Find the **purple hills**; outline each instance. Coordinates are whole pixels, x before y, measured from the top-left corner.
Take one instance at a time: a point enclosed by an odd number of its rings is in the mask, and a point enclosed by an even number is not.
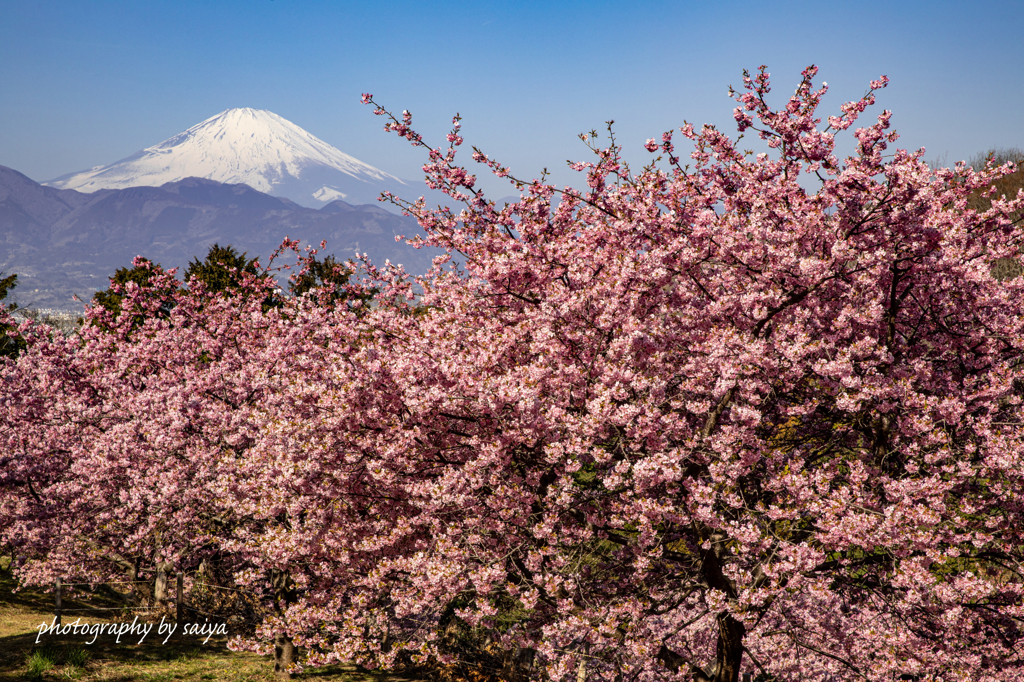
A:
[[[73,190],[45,186],[12,169],[0,165],[0,272],[18,274],[18,285],[12,294],[20,305],[43,309],[73,311],[83,308],[72,296],[88,300],[97,289],[105,289],[116,268],[128,266],[137,254],[169,267],[183,268],[195,257],[203,258],[212,243],[229,244],[263,260],[287,237],[316,245],[326,239],[328,252],[345,261],[357,252],[369,254],[374,263],[402,263],[409,273],[425,273],[438,250],[416,249],[395,239],[396,235],[412,236],[421,232],[414,219],[392,213],[376,205],[354,205],[337,199],[318,210],[302,206],[284,197],[271,196],[244,184],[230,184],[193,176],[156,186],[134,186],[118,189],[100,189],[88,194]]]

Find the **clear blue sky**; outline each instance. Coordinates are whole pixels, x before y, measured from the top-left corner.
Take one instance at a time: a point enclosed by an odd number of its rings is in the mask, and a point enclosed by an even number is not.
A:
[[[892,109],[902,148],[927,147],[927,159],[959,160],[989,147],[1024,147],[1024,2],[975,0],[968,2],[643,2],[324,2],[281,0],[133,2],[0,0],[0,162],[40,181],[120,159],[230,107],[270,109],[355,157],[406,178],[419,179],[423,156],[381,129],[382,121],[358,101],[365,90],[394,110],[410,109],[420,132],[440,143],[455,111],[463,114],[465,138],[528,179],[547,165],[562,183],[575,180],[563,161],[587,155],[576,135],[613,119],[629,158],[644,162],[643,141],[684,122],[713,123],[734,131],[727,87],[740,84],[742,70],[768,64],[780,103],[793,90],[803,67],[814,62],[831,89],[824,107],[833,114],[841,102],[861,96],[869,80],[885,73],[892,80],[875,110]],[[489,181],[484,187],[505,195],[504,187]]]

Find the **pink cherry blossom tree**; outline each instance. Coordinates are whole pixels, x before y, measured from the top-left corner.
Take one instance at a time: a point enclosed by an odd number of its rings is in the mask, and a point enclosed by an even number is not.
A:
[[[196,279],[184,291],[173,275],[141,258],[134,265],[151,271],[143,287],[132,281],[115,291],[122,299],[116,311],[97,304],[86,311],[87,323],[78,336],[66,337],[43,326],[24,323],[19,330],[29,350],[0,369],[2,380],[0,542],[15,550],[20,578],[30,584],[133,579],[161,564],[191,572],[206,560],[226,574],[258,575],[241,583],[276,607],[292,590],[272,552],[251,553],[246,543],[290,524],[281,508],[262,505],[267,486],[304,485],[293,470],[258,462],[262,430],[285,415],[295,419],[309,409],[281,386],[322,369],[324,347],[347,333],[344,319],[357,317],[344,302],[367,295],[320,272],[321,287],[305,282],[306,295],[268,307],[266,293],[277,285],[264,273],[242,273],[240,286],[228,295],[208,290]],[[313,251],[299,263],[324,267]],[[252,481],[252,470],[272,477]],[[232,506],[235,498],[243,499],[243,508]],[[243,509],[256,506],[251,517]]]
[[[485,631],[509,648],[535,649],[544,676],[657,677],[678,673],[695,679],[736,680],[742,670],[787,679],[891,679],[895,674],[968,679],[1012,679],[1019,675],[1021,630],[1019,386],[1015,385],[1020,348],[1019,280],[999,283],[990,275],[993,261],[1019,254],[1019,235],[1009,218],[1021,200],[996,200],[987,212],[968,211],[965,200],[1010,169],[930,171],[917,154],[894,150],[889,111],[855,132],[856,154],[842,162],[834,154],[834,134],[851,128],[886,78],[822,126],[816,110],[825,88],[814,88],[812,68],[780,111],[768,106],[768,74],[746,77],[735,114],[740,130],[757,132],[769,151],[748,155],[714,128],[679,130],[695,144],[689,168],[677,156],[670,132],[647,146],[666,160],[631,175],[615,143],[575,167],[587,174],[584,192],[522,181],[523,201],[500,209],[486,201],[454,156],[462,141],[457,118],[446,149],[429,149],[428,183],[466,204],[462,213],[405,204],[420,219],[427,243],[462,253],[465,271],[438,271],[422,282],[427,313],[410,332],[406,320],[379,318],[401,407],[391,432],[375,436],[382,481],[405,477],[415,512],[388,528],[386,549],[396,555],[378,563],[347,623],[356,636],[335,646],[347,656],[374,648],[363,635],[376,624],[387,623],[384,664],[400,650],[445,657],[436,629],[452,617]],[[407,114],[389,119],[387,128],[422,146]],[[509,171],[478,152],[474,156],[502,177]],[[326,613],[345,611],[341,596]],[[422,482],[427,461],[437,468]]]
[[[886,80],[823,121],[812,67],[781,109],[770,107],[768,73],[745,76],[734,115],[741,133],[756,134],[766,151],[755,155],[712,127],[685,126],[645,145],[655,160],[633,174],[614,139],[606,148],[585,134],[595,158],[574,166],[587,178],[583,191],[523,180],[477,150],[473,159],[522,190],[521,201],[501,207],[489,202],[455,156],[463,141],[457,116],[446,147],[430,148],[412,128],[411,115],[385,116],[387,129],[428,150],[427,182],[464,206],[461,210],[398,202],[420,220],[423,244],[449,249],[462,264],[441,260],[415,285],[396,268],[367,269],[357,306],[326,306],[331,295],[313,293],[264,307],[258,277],[228,297],[166,289],[127,291],[129,306],[176,297],[171,313],[114,334],[95,328],[68,342],[26,325],[27,351],[0,367],[3,453],[0,533],[20,551],[22,579],[41,582],[68,572],[101,579],[129,556],[178,562],[215,554],[233,572],[235,584],[262,593],[276,605],[254,636],[234,644],[261,651],[274,640],[283,666],[297,644],[304,666],[349,659],[371,666],[458,663],[464,654],[452,637],[506,653],[506,678],[737,681],[744,672],[766,680],[1017,680],[1022,675],[1024,498],[1020,365],[1024,335],[1024,280],[995,280],[991,263],[1018,256],[1020,198],[995,197],[983,212],[967,203],[1011,168],[931,170],[917,153],[894,149],[889,111],[854,133],[855,153],[840,161],[834,136],[852,128]],[[685,161],[672,139],[678,133],[694,147]]]

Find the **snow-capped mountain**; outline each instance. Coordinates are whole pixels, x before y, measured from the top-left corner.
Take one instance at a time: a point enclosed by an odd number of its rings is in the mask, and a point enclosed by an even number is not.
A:
[[[242,183],[262,192],[288,198],[303,206],[319,207],[340,199],[352,204],[375,202],[382,190],[412,195],[411,184],[344,153],[289,121],[269,111],[246,108],[237,108],[224,111],[155,146],[149,147],[115,163],[61,176],[44,184],[56,188],[92,192],[102,189],[121,189],[138,186],[158,186],[193,176],[230,184]]]

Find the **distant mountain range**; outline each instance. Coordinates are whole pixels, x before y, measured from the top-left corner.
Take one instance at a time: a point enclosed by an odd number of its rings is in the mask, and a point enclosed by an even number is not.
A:
[[[193,257],[202,259],[215,241],[264,258],[287,236],[307,244],[328,240],[327,252],[343,260],[366,251],[376,263],[402,263],[410,273],[425,273],[436,250],[417,250],[395,239],[396,235],[413,236],[421,231],[414,219],[392,213],[374,205],[355,205],[336,199],[317,211],[243,185],[190,176],[155,186],[134,186],[86,193],[42,185],[12,169],[0,165],[0,272],[19,275],[15,298],[22,305],[59,310],[82,310],[72,295],[88,300],[97,289],[105,289],[116,268],[128,266],[137,254],[169,267],[184,268]]]
[[[269,111],[246,108],[234,108],[222,112],[166,140],[114,163],[64,175],[43,184],[56,188],[92,192],[102,189],[122,189],[139,186],[161,186],[190,177],[200,177],[228,184],[245,184],[261,192],[288,198],[302,206],[318,208],[338,198],[352,204],[372,203],[385,190],[413,199],[422,194],[422,183],[407,182],[348,155],[316,137],[295,124]]]

